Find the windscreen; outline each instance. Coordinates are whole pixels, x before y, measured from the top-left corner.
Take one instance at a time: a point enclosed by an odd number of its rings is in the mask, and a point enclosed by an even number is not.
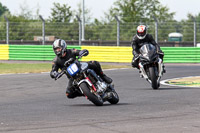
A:
[[[144,44],[140,49],[140,53],[143,55],[153,55],[156,51],[156,49],[154,45],[150,44]]]

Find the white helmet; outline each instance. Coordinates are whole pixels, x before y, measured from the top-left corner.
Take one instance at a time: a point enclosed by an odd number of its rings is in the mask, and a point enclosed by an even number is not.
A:
[[[145,25],[139,25],[137,28],[137,37],[140,39],[144,39],[146,37],[147,33],[147,29]]]
[[[57,56],[62,57],[66,49],[67,45],[65,41],[61,39],[58,39],[54,41],[53,44],[53,48],[54,52]],[[55,49],[60,48],[61,48],[61,51],[58,51]]]

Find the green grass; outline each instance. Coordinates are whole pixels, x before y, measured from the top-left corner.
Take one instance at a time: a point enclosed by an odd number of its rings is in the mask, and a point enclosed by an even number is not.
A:
[[[131,66],[123,65],[101,65],[102,67],[102,69],[109,69],[122,68],[131,68]]]
[[[51,70],[51,64],[41,63],[36,63],[38,64],[32,63],[34,64],[22,63],[11,63],[13,64],[7,63],[0,63],[0,74],[11,73],[32,73],[47,72]]]
[[[50,63],[0,63],[0,74],[15,73],[35,73],[46,72],[50,72],[52,67],[52,64]],[[130,66],[122,65],[102,65],[102,68],[105,69],[122,68],[126,68]]]

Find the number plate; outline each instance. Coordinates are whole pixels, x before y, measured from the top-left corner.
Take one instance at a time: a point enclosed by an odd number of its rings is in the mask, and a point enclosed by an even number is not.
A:
[[[67,69],[68,73],[72,76],[74,76],[77,72],[78,74],[79,70],[78,66],[74,63],[70,65]]]

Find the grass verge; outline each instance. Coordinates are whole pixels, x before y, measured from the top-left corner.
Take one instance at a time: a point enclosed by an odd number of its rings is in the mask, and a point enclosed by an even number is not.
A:
[[[47,63],[0,63],[0,74],[18,73],[35,73],[46,72],[50,72],[52,67],[50,62],[49,64]],[[122,65],[102,65],[102,68],[105,69],[122,68],[127,68],[130,66]]]

